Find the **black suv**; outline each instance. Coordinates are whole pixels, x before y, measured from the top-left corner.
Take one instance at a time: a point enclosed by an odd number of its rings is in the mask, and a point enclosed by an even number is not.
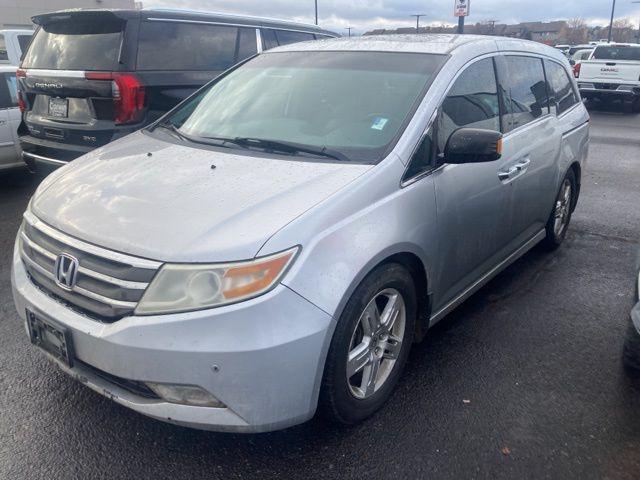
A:
[[[47,169],[61,165],[113,140],[128,134],[154,121],[200,87],[233,65],[264,50],[291,43],[338,36],[315,26],[250,17],[172,10],[76,10],[39,15],[31,18],[38,28],[18,70],[19,104],[24,116],[19,131],[24,160],[32,170]]]

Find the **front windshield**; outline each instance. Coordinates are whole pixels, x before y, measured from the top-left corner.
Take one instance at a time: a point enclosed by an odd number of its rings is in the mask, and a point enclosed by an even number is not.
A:
[[[447,57],[439,55],[387,52],[294,52],[268,53],[253,59],[196,96],[165,121],[179,128],[179,132],[192,139],[236,139],[268,140],[271,148],[277,141],[300,146],[306,151],[339,152],[339,159],[358,162],[377,163],[397,139],[404,125]],[[243,148],[237,143],[226,145],[232,148]],[[260,148],[261,142],[252,142],[250,146]]]

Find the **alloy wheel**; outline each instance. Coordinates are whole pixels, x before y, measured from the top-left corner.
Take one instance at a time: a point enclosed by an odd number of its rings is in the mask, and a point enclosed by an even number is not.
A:
[[[359,317],[351,337],[346,368],[348,386],[352,395],[360,400],[371,396],[383,386],[389,377],[400,354],[406,326],[406,310],[404,298],[396,289],[388,288],[376,294],[367,305]]]
[[[554,233],[556,237],[560,237],[566,228],[568,224],[570,216],[571,201],[572,195],[572,187],[569,179],[565,178],[556,202],[554,213]]]

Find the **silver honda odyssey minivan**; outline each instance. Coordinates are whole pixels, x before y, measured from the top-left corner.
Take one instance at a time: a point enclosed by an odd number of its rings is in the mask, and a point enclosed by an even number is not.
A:
[[[338,422],[355,423],[374,413],[389,398],[400,377],[412,343],[421,340],[427,330],[509,264],[541,241],[552,250],[563,242],[579,194],[583,165],[588,153],[588,118],[566,59],[558,50],[531,42],[495,37],[423,35],[348,38],[290,45],[254,57],[212,81],[151,126],[91,152],[53,173],[40,185],[28,207],[16,241],[12,275],[15,303],[32,343],[48,354],[63,370],[96,391],[133,410],[161,420],[202,429],[254,432],[283,428],[310,419],[318,409]]]

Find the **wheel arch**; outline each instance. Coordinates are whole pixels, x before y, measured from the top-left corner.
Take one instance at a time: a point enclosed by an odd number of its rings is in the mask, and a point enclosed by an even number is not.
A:
[[[578,161],[574,161],[568,168],[573,171],[576,183],[576,191],[574,196],[572,200],[571,211],[572,212],[575,210],[580,193],[582,172],[582,167]]]
[[[414,339],[417,342],[421,341],[424,337],[429,327],[431,310],[430,273],[423,256],[414,250],[406,247],[383,252],[375,257],[368,263],[364,266],[344,294],[335,313],[336,322],[339,319],[349,299],[359,284],[373,271],[380,266],[385,264],[394,263],[400,264],[406,268],[412,276],[416,290],[417,308],[416,328]]]

